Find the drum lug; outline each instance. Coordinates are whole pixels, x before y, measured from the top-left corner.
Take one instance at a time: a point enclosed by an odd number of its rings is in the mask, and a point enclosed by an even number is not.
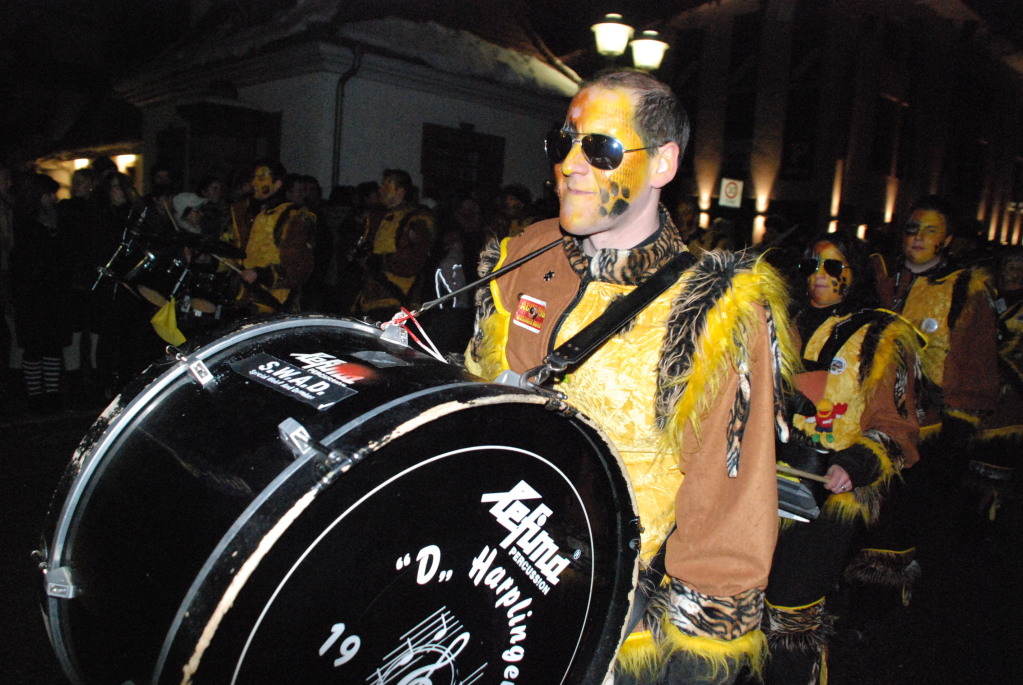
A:
[[[382,330],[381,339],[408,347],[408,331],[400,325],[388,325]]]
[[[60,567],[55,569],[43,569],[46,590],[46,594],[50,597],[65,599],[71,599],[79,596],[79,588],[73,581],[70,567]]]
[[[215,378],[213,374],[201,359],[189,361],[186,357],[179,357],[181,361],[185,362],[191,375],[204,387]]]
[[[309,431],[296,420],[289,417],[278,426],[279,436],[292,453],[296,459],[307,457],[317,458],[321,469],[335,474],[347,472],[354,465],[366,455],[359,453],[352,455],[336,450],[328,450],[321,444],[310,436]]]

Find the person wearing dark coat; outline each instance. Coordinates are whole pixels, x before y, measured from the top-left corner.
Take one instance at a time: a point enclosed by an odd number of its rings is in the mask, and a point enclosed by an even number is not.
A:
[[[70,343],[71,335],[67,307],[70,296],[69,243],[60,231],[56,206],[57,182],[43,174],[30,174],[21,178],[17,184],[14,217],[14,248],[11,254],[12,291],[19,342],[24,351],[22,365],[26,393],[30,409],[42,412],[52,411],[60,408],[62,384],[62,348]]]

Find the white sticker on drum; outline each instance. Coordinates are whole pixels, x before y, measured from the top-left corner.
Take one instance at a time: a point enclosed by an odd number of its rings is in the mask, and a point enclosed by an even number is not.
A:
[[[352,363],[347,374],[339,372],[337,365],[332,366],[329,373],[323,368],[316,368],[322,360],[311,360],[305,358],[313,355],[292,355],[304,363],[300,366],[264,353],[260,353],[231,363],[231,368],[243,376],[312,406],[320,410],[328,408],[357,392],[346,384],[366,378],[359,372],[363,370],[373,373],[371,369]]]

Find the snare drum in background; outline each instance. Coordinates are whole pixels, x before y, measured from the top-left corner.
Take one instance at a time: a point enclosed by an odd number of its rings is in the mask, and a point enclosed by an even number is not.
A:
[[[151,304],[161,307],[178,294],[186,285],[189,278],[189,266],[186,260],[172,252],[148,250],[142,258],[121,280]]]
[[[213,272],[203,271],[193,266],[190,270],[188,279],[185,288],[187,295],[189,307],[203,314],[216,314],[222,305],[233,300],[236,288],[231,282],[231,274],[226,272]]]
[[[76,683],[196,683],[601,682],[622,639],[636,573],[637,514],[624,469],[608,439],[586,417],[552,408],[546,397],[482,381],[385,338],[362,322],[318,317],[283,317],[238,328],[185,357],[151,369],[112,404],[80,444],[55,496],[39,555],[44,561],[43,607],[51,640],[66,674]]]

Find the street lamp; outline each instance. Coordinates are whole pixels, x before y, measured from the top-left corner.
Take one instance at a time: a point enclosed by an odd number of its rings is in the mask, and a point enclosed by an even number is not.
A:
[[[659,69],[665,51],[670,46],[665,42],[660,40],[656,31],[647,30],[642,32],[639,38],[631,40],[635,29],[623,22],[621,14],[608,13],[602,22],[594,24],[591,28],[594,33],[598,53],[611,59],[619,57],[631,46],[633,62],[636,68],[651,71]]]
[[[669,46],[666,42],[659,40],[657,31],[646,30],[642,32],[641,37],[630,42],[634,65],[639,69],[651,71],[659,69],[665,52]]]
[[[609,13],[605,17],[603,22],[594,25],[590,28],[594,33],[599,54],[609,57],[618,57],[624,53],[633,34],[633,28],[622,21],[622,15],[615,13]]]

